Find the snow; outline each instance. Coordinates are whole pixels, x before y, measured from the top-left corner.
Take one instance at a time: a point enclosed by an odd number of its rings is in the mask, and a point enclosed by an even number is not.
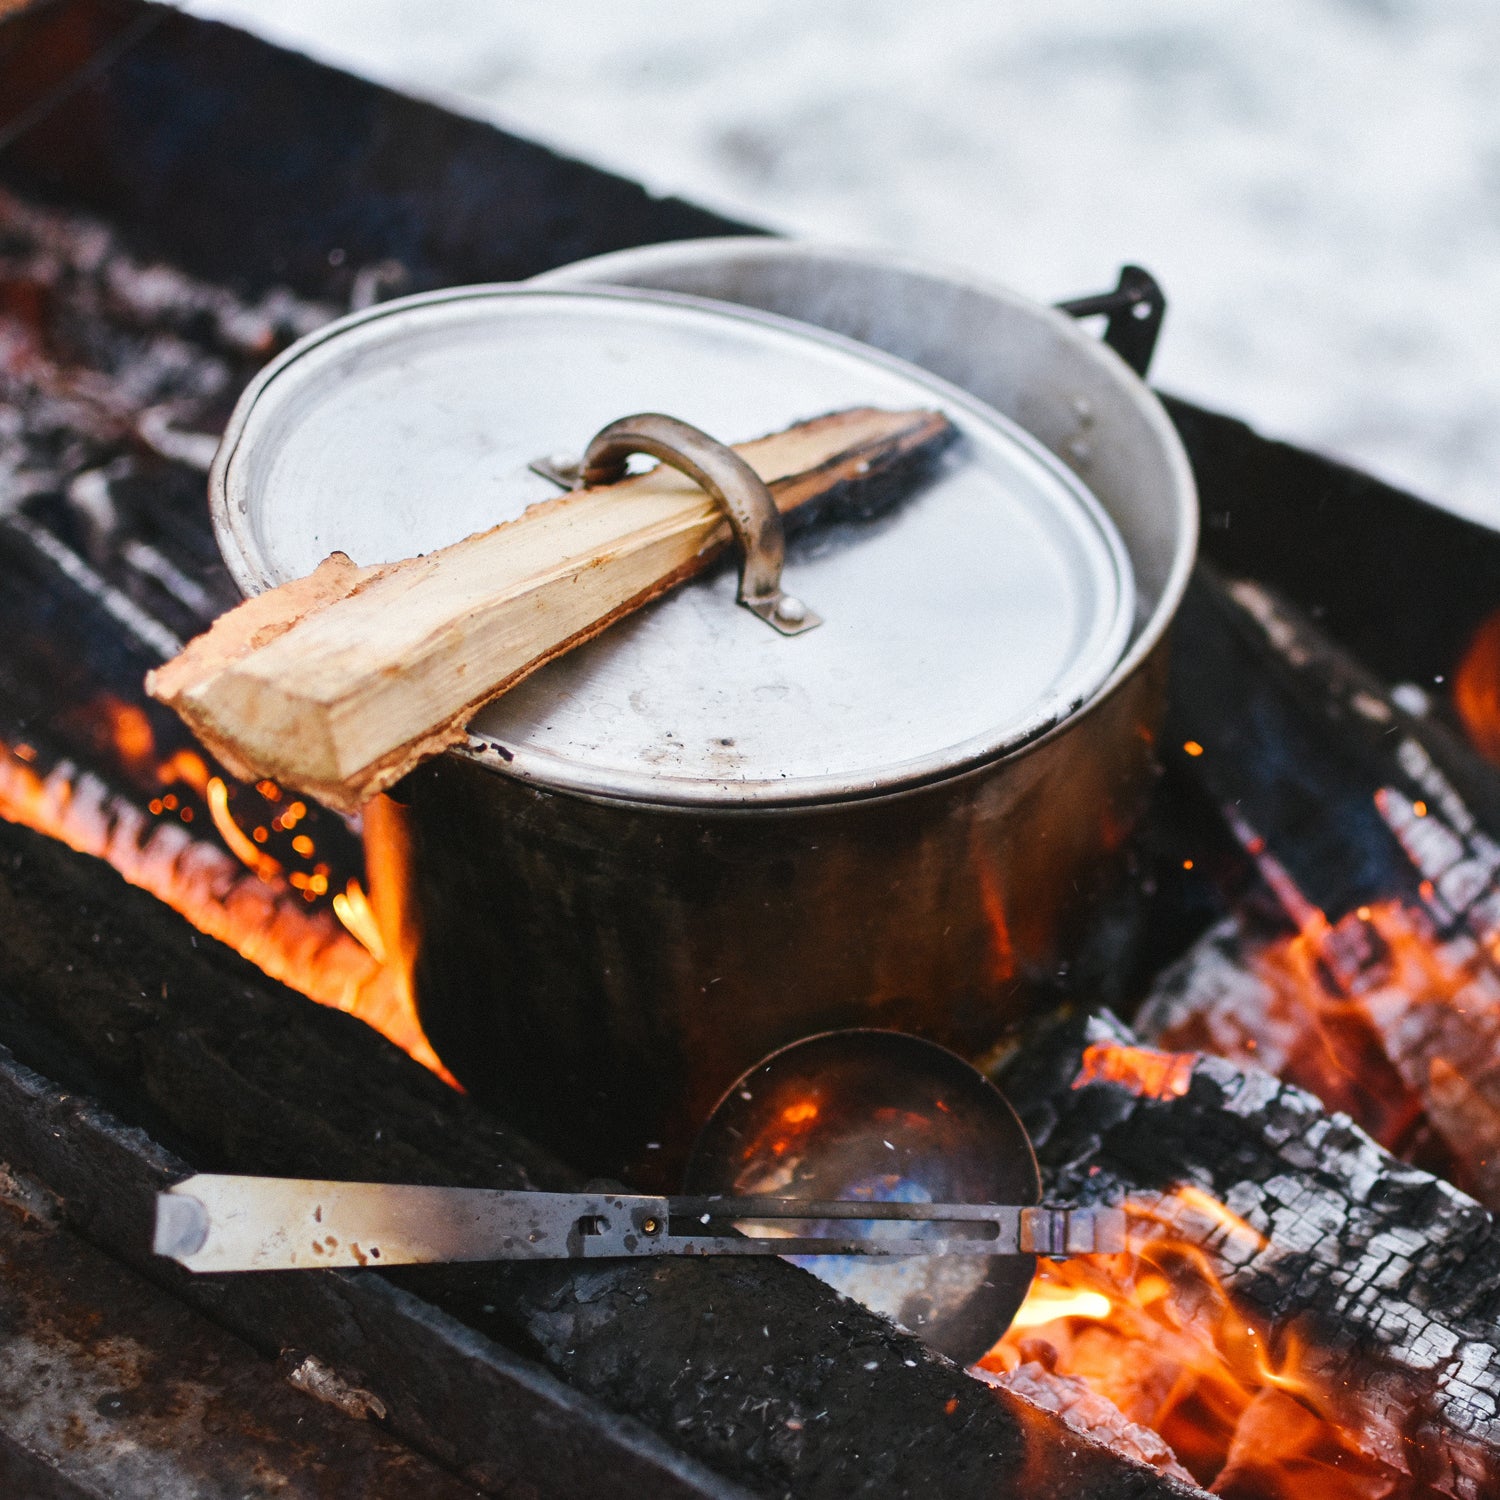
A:
[[[1172,303],[1152,378],[1158,385],[1359,465],[1500,528],[1500,6],[1493,0],[1054,0],[1024,6],[995,0],[634,0],[189,0],[189,10],[236,22],[358,72],[442,101],[669,191],[771,226],[818,238],[899,248],[976,269],[1045,301],[1105,288],[1123,260],[1145,264],[1162,282]]]

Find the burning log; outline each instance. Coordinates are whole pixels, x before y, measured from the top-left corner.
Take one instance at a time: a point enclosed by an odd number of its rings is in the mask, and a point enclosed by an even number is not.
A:
[[[665,466],[647,474],[594,486],[529,509],[518,518],[427,555],[364,569],[336,552],[311,575],[241,604],[176,659],[147,677],[148,692],[176,709],[215,756],[242,778],[271,777],[352,814],[428,757],[465,739],[465,725],[481,707],[533,671],[710,565],[730,544],[725,510],[693,482]],[[734,449],[763,480],[781,512],[789,512],[851,487],[861,490],[928,462],[953,434],[941,414],[860,409],[820,417]]]
[[[1183,1462],[1226,1494],[1287,1493],[1374,1496],[1430,1478],[1438,1493],[1478,1493],[1487,1463],[1419,1408],[1440,1376],[1482,1412],[1488,1379],[1470,1379],[1462,1345],[1424,1372],[1411,1361],[1358,1388],[1392,1400],[1392,1419],[1367,1401],[1343,1434],[1314,1353],[1282,1344],[1297,1296],[1356,1303],[1327,1321],[1330,1382],[1364,1370],[1362,1340],[1392,1303],[1381,1337],[1421,1348],[1413,1306],[1439,1329],[1484,1330],[1491,1247],[1476,1229],[1468,1262],[1457,1198],[1422,1175],[1367,1156],[1293,1091],[1227,1083],[1197,1058],[1133,1053],[1108,1029],[1093,1041],[1089,1086],[1071,1091],[1076,1053],[1044,1088],[1052,1180],[1106,1194],[1138,1181],[1139,1224],[1160,1242],[1135,1265],[1050,1268],[1005,1349],[1000,1416],[908,1343],[773,1266],[735,1277],[701,1265],[679,1275],[432,1273],[422,1282],[337,1275],[174,1285],[270,1351],[297,1342],[386,1404],[393,1429],[491,1490],[588,1493],[606,1472],[617,1487],[672,1496],[734,1493],[726,1472],[773,1492],[1163,1493],[1166,1482],[1077,1448],[1017,1390],[1167,1470],[1172,1456],[1143,1429],[1161,1423]],[[69,1209],[100,1240],[140,1256],[148,1191],[186,1166],[75,1097],[86,1088],[210,1168],[567,1186],[544,1157],[341,1017],[302,1005],[82,858],[0,828],[0,1037],[67,1082],[63,1092],[0,1069],[5,1142],[66,1189]],[[274,273],[322,296],[402,256],[414,286],[519,274],[617,242],[729,227],[510,142],[506,154],[474,144],[481,132],[285,57],[269,62],[245,38],[167,12],[148,57],[73,98],[20,146],[26,169],[54,196],[110,203],[142,238],[260,287]],[[68,233],[59,215],[52,250],[5,279],[6,398],[24,411],[21,434],[0,434],[9,501],[0,539],[57,569],[48,608],[65,617],[85,603],[92,624],[32,666],[32,632],[0,662],[7,734],[54,768],[59,707],[90,703],[101,682],[128,699],[146,666],[229,602],[201,517],[200,431],[181,432],[176,408],[210,426],[213,405],[299,325],[330,314],[272,294],[251,309],[175,275],[121,262],[119,243]],[[1450,896],[1477,849],[1431,788],[1389,778],[1347,744],[1330,769],[1304,727],[1245,752],[1255,776],[1225,795],[1282,862],[1280,921],[1325,922],[1303,972],[1362,978],[1380,972],[1382,896],[1437,923],[1443,941],[1464,935],[1423,896],[1423,879],[1462,923],[1466,906]],[[1210,546],[1250,543],[1257,575],[1286,560],[1315,599],[1359,528],[1378,535],[1336,607],[1400,657],[1419,621],[1434,645],[1428,671],[1446,670],[1491,566],[1477,546],[1431,545],[1453,587],[1421,608],[1412,556],[1424,533],[1406,499],[1190,408],[1176,407],[1205,496]],[[39,9],[45,45],[9,48],[3,66],[34,97],[37,71],[60,77],[126,4]],[[1234,734],[1276,715],[1268,693],[1251,693],[1189,608],[1177,653]],[[196,159],[238,161],[232,194],[163,194],[157,162],[188,171]],[[1367,1026],[1375,1090],[1406,1106],[1414,1092]],[[1371,1273],[1377,1238],[1408,1233],[1426,1214],[1435,1240]],[[17,678],[51,672],[65,685],[15,716]],[[1374,1216],[1369,1243],[1321,1231],[1349,1206]],[[164,826],[204,831],[212,807],[183,794]],[[462,170],[412,175],[369,141],[398,141],[400,162],[462,161]],[[1266,1292],[1269,1314],[1227,1296],[1216,1268]],[[1202,773],[1234,762],[1202,724],[1196,732]],[[309,77],[326,129],[309,141],[301,99]],[[1207,1329],[1221,1366],[1210,1377],[1188,1362]],[[108,854],[130,820],[101,795]],[[1325,831],[1355,810],[1356,853]],[[326,894],[306,883],[291,898],[326,918]],[[1317,1037],[1356,1014],[1341,990]],[[573,1387],[497,1342],[536,1349]],[[1452,1078],[1429,1073],[1430,1092],[1464,1104]],[[1420,1058],[1432,1034],[1394,1018]],[[46,278],[66,264],[78,280],[53,297]],[[685,1459],[626,1409],[719,1470]],[[1330,1259],[1348,1249],[1363,1299]],[[1091,1350],[1114,1361],[1080,1375],[1072,1361]],[[1287,1057],[1309,1055],[1306,1030],[1286,1034]],[[236,109],[219,109],[224,76],[236,80]],[[330,274],[331,245],[347,246],[348,268]],[[1210,1195],[1243,1192],[1239,1218]]]
[[[1336,1476],[1364,1473],[1370,1489],[1315,1487],[1306,1493],[1433,1494],[1476,1500],[1491,1493],[1500,1471],[1500,1351],[1493,1336],[1500,1284],[1500,1236],[1489,1213],[1441,1180],[1393,1159],[1344,1117],[1327,1115],[1314,1097],[1259,1070],[1200,1056],[1184,1078],[1180,1065],[1137,1047],[1130,1032],[1108,1017],[1056,1028],[1021,1055],[1004,1078],[1033,1135],[1049,1193],[1092,1201],[1125,1201],[1140,1219],[1155,1224],[1173,1256],[1190,1251],[1235,1300],[1225,1332],[1244,1341],[1260,1372],[1258,1402],[1273,1407],[1292,1397],[1284,1438],[1323,1451],[1324,1487],[1350,1482]],[[1108,1340],[1096,1317],[1064,1311],[1048,1353],[1063,1374]],[[1255,1441],[1241,1416],[1228,1453],[1215,1454],[1221,1493],[1247,1494]],[[1172,1404],[1192,1398],[1193,1382],[1184,1376]],[[1170,1370],[1181,1371],[1181,1350],[1169,1346]],[[1134,1378],[1151,1394],[1137,1355]],[[1111,1290],[1108,1276],[1079,1284]],[[1169,1440],[1182,1428],[1165,1420]]]
[[[1258,585],[1223,585],[1206,572],[1195,586],[1196,660],[1183,664],[1174,727],[1199,753],[1180,757],[1186,770],[1207,789],[1274,898],[1281,924],[1242,911],[1213,930],[1185,960],[1159,979],[1138,1021],[1145,1035],[1164,1046],[1199,1048],[1260,1065],[1317,1093],[1329,1107],[1347,1110],[1383,1144],[1439,1170],[1492,1206],[1500,1203],[1500,840],[1500,784],[1490,769],[1439,724],[1416,716],[1294,609]],[[1231,670],[1250,711],[1227,717],[1219,676]]]
[[[170,1284],[268,1354],[298,1346],[386,1404],[391,1429],[473,1482],[504,1491],[549,1482],[555,1493],[587,1493],[601,1473],[650,1495],[732,1495],[726,1472],[774,1493],[1013,1492],[1139,1496],[1175,1492],[1150,1472],[1083,1440],[1018,1394],[987,1392],[882,1323],[786,1266],[732,1270],[702,1265],[521,1279],[497,1270],[430,1274],[420,1283],[322,1276]],[[187,1166],[125,1132],[108,1130],[74,1093],[82,1088],[191,1153],[199,1167],[509,1185],[570,1186],[556,1165],[342,1016],[312,1010],[90,860],[0,826],[0,904],[8,937],[0,964],[0,1039],[67,1084],[61,1095],[7,1076],[0,1096],[7,1147],[60,1186],[77,1221],[149,1276],[170,1281],[170,1266],[144,1258],[149,1194]],[[269,904],[305,964],[255,956],[313,991],[368,970],[368,957],[331,926],[313,867],[293,923],[263,852],[243,874],[209,841],[211,766],[190,785],[164,779],[183,751],[133,703],[98,717],[123,728],[102,783],[98,748],[71,730],[102,688],[127,696],[165,637],[195,626],[201,614],[124,544],[141,521],[123,505],[137,475],[115,466],[130,435],[124,421],[87,430],[85,449],[55,454],[23,424],[26,500],[3,523],[6,631],[36,648],[0,660],[0,703],[17,751],[5,776],[12,812],[128,867],[132,877],[250,951],[256,930],[232,932],[237,908]],[[154,466],[141,492],[160,510],[152,545],[211,601],[225,585],[180,464]],[[74,533],[73,481],[79,471],[99,478],[77,494],[101,518],[93,547]],[[181,800],[154,824],[121,791],[136,782]],[[144,352],[125,340],[106,349],[100,377],[126,378]],[[77,261],[65,221],[22,226],[57,239],[51,264]],[[571,1386],[501,1344],[536,1350]],[[1085,1427],[1113,1436],[1095,1401]],[[105,239],[93,267],[108,266],[120,251]],[[187,292],[167,277],[168,304]],[[67,756],[92,769],[66,776]],[[185,392],[152,385],[153,398]]]
[[[601,1469],[646,1492],[684,1500],[737,1500],[740,1495],[625,1418],[615,1417],[539,1369],[381,1279],[348,1285],[336,1275],[312,1278],[243,1278],[219,1288],[197,1280],[169,1289],[287,1366],[288,1375],[349,1407],[357,1399],[367,1419],[384,1421],[411,1443],[488,1492],[536,1491],[535,1475],[550,1474],[558,1494],[586,1493]],[[68,1220],[149,1276],[161,1281],[162,1263],[140,1253],[149,1224],[149,1193],[180,1177],[186,1166],[134,1127],[126,1127],[79,1094],[58,1089],[0,1052],[0,1113],[9,1155],[56,1185]],[[355,1369],[374,1372],[379,1395],[349,1374]],[[326,1358],[287,1345],[287,1332],[322,1351]]]
[[[159,1153],[153,1172],[70,1149],[80,1130],[77,1108],[54,1100],[51,1113],[6,1107],[6,1134],[95,1236],[269,1353],[290,1345],[312,1352],[388,1405],[392,1429],[486,1486],[518,1471],[513,1442],[535,1457],[538,1438],[522,1436],[513,1407],[525,1398],[528,1424],[560,1398],[538,1401],[539,1370],[528,1383],[494,1350],[472,1404],[454,1403],[455,1372],[431,1351],[436,1318],[456,1343],[459,1322],[500,1343],[522,1343],[579,1393],[636,1418],[712,1470],[757,1489],[811,1496],[912,1494],[1138,1497],[1182,1492],[1170,1480],[1075,1435],[1052,1415],[1008,1391],[992,1392],[873,1315],[782,1262],[425,1268],[397,1275],[332,1273],[187,1281],[147,1255],[146,1201],[165,1175]],[[25,1060],[189,1151],[200,1169],[481,1185],[571,1187],[565,1172],[363,1027],[279,989],[103,866],[25,830],[0,823],[0,921],[11,938],[0,953],[0,1039]],[[661,1451],[616,1439],[623,1453],[609,1464],[662,1464]]]
[[[28,645],[0,665],[0,816],[39,829],[85,853],[109,860],[126,878],[186,916],[200,931],[227,943],[272,978],[369,1022],[436,1070],[442,1069],[418,1027],[402,965],[390,960],[357,878],[358,847],[335,818],[270,786],[244,787],[227,780],[192,747],[182,726],[165,710],[128,703],[99,690],[93,653],[109,628],[100,613],[85,607],[58,608],[54,582],[26,545],[0,531],[0,632]],[[108,644],[110,676],[138,679],[144,664],[122,641]]]
[[[1155,1431],[1127,1419],[1118,1406],[1077,1377],[1057,1374],[1052,1368],[1032,1359],[1000,1375],[981,1367],[982,1376],[997,1388],[1013,1391],[1046,1410],[1053,1411],[1077,1431],[1153,1467],[1188,1486],[1196,1486],[1195,1478],[1177,1462],[1174,1453]]]

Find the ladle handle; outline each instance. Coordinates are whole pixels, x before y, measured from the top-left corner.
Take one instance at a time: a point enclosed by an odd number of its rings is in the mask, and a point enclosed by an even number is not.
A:
[[[158,1195],[153,1249],[194,1271],[227,1272],[500,1260],[604,1259],[688,1255],[856,1255],[876,1257],[1108,1253],[1125,1249],[1125,1221],[1121,1210],[1018,1205],[822,1202],[770,1198],[714,1199],[599,1193],[554,1193],[199,1174]],[[833,1221],[880,1221],[942,1228],[930,1237],[754,1233],[754,1224],[779,1221],[803,1225]]]

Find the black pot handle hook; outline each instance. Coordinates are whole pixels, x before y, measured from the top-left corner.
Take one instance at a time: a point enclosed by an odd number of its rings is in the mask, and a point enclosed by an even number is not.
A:
[[[1121,269],[1117,286],[1113,290],[1057,303],[1057,309],[1075,318],[1103,315],[1108,319],[1102,341],[1115,351],[1142,379],[1146,377],[1158,339],[1166,308],[1165,296],[1155,278],[1141,267],[1127,264]]]

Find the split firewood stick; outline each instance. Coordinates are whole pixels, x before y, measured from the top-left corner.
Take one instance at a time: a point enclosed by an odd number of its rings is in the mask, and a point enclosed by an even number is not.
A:
[[[691,480],[663,465],[649,472],[531,506],[521,516],[424,556],[366,568],[335,552],[311,574],[238,605],[145,682],[150,695],[172,707],[227,769],[248,780],[266,777],[351,813],[429,757],[462,740],[474,713],[540,666],[707,567],[730,544],[730,527],[717,503]],[[782,513],[848,493],[864,501],[871,486],[888,486],[928,460],[952,437],[952,425],[938,412],[861,409],[832,413],[734,448],[764,480]]]

